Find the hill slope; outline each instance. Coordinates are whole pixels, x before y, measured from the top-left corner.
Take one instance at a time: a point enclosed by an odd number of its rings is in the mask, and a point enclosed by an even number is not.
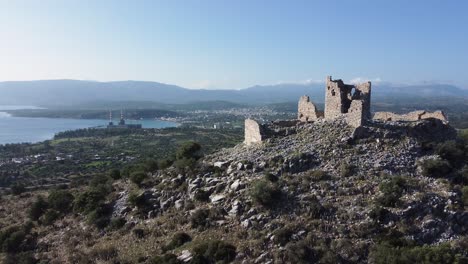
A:
[[[290,127],[285,135],[272,138],[259,145],[249,147],[242,145],[220,151],[199,160],[198,165],[189,159],[196,149],[192,146],[179,150],[174,166],[156,171],[140,180],[135,176],[111,183],[94,180],[89,187],[73,191],[75,196],[75,214],[69,214],[52,225],[36,229],[39,233],[38,256],[42,259],[54,259],[61,262],[78,262],[95,261],[129,263],[139,262],[150,263],[361,263],[400,263],[406,259],[418,264],[424,259],[448,264],[467,258],[466,246],[468,231],[468,193],[462,194],[460,190],[468,183],[465,164],[467,141],[439,143],[455,137],[455,131],[436,120],[421,121],[413,123],[374,123],[358,130],[353,130],[340,120],[304,124]],[[95,205],[95,190],[107,193],[101,205]],[[86,211],[89,206],[97,207],[96,211]]]

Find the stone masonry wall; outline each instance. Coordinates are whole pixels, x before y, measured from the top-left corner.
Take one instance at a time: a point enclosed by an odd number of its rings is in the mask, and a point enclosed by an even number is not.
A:
[[[438,119],[444,122],[448,122],[448,120],[446,116],[442,111],[428,112],[421,110],[417,111],[410,112],[406,114],[397,114],[390,112],[377,112],[375,113],[373,118],[374,120],[387,121],[416,121],[425,119],[432,118]]]
[[[346,114],[346,120],[348,124],[349,125],[353,127],[359,127],[363,125],[364,125],[366,119],[367,119],[364,114],[365,113],[364,108],[364,102],[361,100],[353,100],[349,109],[348,114]]]
[[[323,115],[322,113],[318,112],[317,108],[316,107],[310,100],[309,96],[305,95],[303,96],[301,96],[301,97],[298,104],[298,119],[302,122],[306,122],[315,121]]]
[[[255,121],[251,119],[246,119],[245,122],[245,134],[244,132],[245,138],[244,143],[247,145],[255,144],[256,143],[261,143],[263,138],[262,137],[262,130],[260,124],[259,124]]]
[[[328,76],[326,80],[325,105],[325,114],[324,112],[325,119],[329,120],[344,116],[351,126],[356,127],[360,126],[367,120],[371,118],[370,108],[371,98],[371,83],[369,82],[353,85],[346,84],[341,80],[332,80],[331,76]]]

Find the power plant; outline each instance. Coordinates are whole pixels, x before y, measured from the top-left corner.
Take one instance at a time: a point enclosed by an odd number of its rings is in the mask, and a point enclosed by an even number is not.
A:
[[[107,126],[108,129],[113,128],[117,128],[136,129],[141,129],[143,125],[139,124],[126,124],[126,122],[124,118],[123,110],[121,110],[120,119],[118,124],[114,124],[114,123],[112,120],[112,112],[110,109],[109,114],[109,122]]]

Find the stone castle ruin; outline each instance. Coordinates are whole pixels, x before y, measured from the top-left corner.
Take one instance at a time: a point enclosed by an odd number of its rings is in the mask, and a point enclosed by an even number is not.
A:
[[[448,122],[447,118],[442,111],[429,112],[423,111],[416,111],[405,114],[397,114],[389,112],[376,112],[373,119],[371,115],[371,82],[367,82],[359,84],[345,84],[341,79],[333,80],[331,76],[326,77],[325,100],[325,110],[321,113],[306,94],[299,99],[297,120],[279,121],[272,122],[271,124],[261,124],[251,119],[245,120],[245,137],[244,144],[249,145],[261,142],[270,137],[294,133],[295,127],[298,123],[305,123],[316,122],[322,120],[326,121],[340,119],[344,120],[349,126],[356,128],[366,125],[366,123],[375,121],[380,122],[396,121],[397,122],[412,122],[427,119],[440,119],[444,124]]]
[[[310,100],[309,96],[305,95],[300,98],[298,105],[298,120],[302,122],[316,121],[320,118],[322,118],[324,114],[323,112],[319,112],[316,107]]]
[[[416,121],[431,118],[439,119],[445,123],[449,122],[446,116],[442,111],[429,112],[422,110],[418,110],[420,111],[416,111],[410,112],[406,114],[397,114],[390,112],[376,112],[373,118],[374,120],[387,121]]]

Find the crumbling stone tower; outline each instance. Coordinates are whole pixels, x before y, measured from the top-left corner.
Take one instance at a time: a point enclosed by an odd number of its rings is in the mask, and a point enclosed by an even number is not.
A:
[[[312,102],[309,97],[309,96],[305,95],[303,96],[301,96],[301,97],[298,104],[298,120],[302,122],[306,122],[315,121],[322,117],[323,117],[323,112],[319,112],[316,107]]]
[[[326,80],[325,107],[324,117],[329,120],[344,116],[345,116],[349,124],[356,127],[362,125],[367,120],[371,118],[370,108],[371,98],[371,82],[354,85],[346,84],[340,79],[336,80],[332,80],[332,76],[328,76]]]

